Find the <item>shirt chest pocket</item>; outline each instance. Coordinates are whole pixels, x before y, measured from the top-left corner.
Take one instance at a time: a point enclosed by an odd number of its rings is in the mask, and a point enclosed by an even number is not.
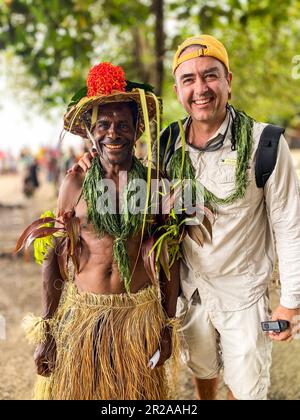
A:
[[[216,176],[215,180],[217,187],[219,191],[216,195],[220,198],[225,198],[235,192],[236,186],[236,164],[232,163],[230,164],[226,163],[225,164],[223,158],[219,163],[215,176]]]
[[[237,188],[236,175],[236,166],[227,166],[223,165],[225,166],[219,167],[219,171],[217,177],[219,184],[220,191],[219,198],[226,198],[235,193]],[[247,207],[251,204],[253,185],[253,181],[255,185],[255,177],[251,168],[248,168],[246,172],[246,185],[247,185],[244,197],[233,200],[235,201],[229,206],[232,208],[242,208]]]
[[[220,199],[225,199],[235,192],[235,167],[226,168],[222,168],[215,166],[214,171],[210,171],[201,176],[200,181],[201,183],[209,193],[211,193],[215,196]],[[220,205],[220,210],[232,213],[236,208],[236,199],[234,202]]]
[[[202,182],[205,187],[212,193],[217,197],[221,199],[226,199],[236,192],[236,165],[232,164],[222,164],[217,166],[215,172],[208,177],[203,177]],[[237,212],[250,205],[251,201],[253,178],[252,170],[247,168],[247,186],[245,194],[243,198],[234,199],[234,201],[229,203],[223,204],[219,206],[220,213],[228,213]]]
[[[234,190],[235,188],[236,167],[234,164],[234,166],[224,165],[219,165],[218,171],[216,175],[218,183],[222,185],[226,183],[226,189],[229,190]]]

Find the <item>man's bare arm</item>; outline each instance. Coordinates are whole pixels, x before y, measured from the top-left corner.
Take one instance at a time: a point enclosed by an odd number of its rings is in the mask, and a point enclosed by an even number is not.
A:
[[[169,318],[175,317],[176,311],[177,300],[179,291],[180,275],[180,263],[178,259],[173,265],[170,270],[170,280],[168,280],[163,270],[161,270],[160,281],[162,296],[162,304],[166,313]]]
[[[44,319],[48,319],[52,318],[58,306],[62,291],[64,282],[60,272],[59,265],[56,253],[55,254],[55,248],[49,251],[47,258],[43,263],[42,272],[43,287],[42,292],[42,316]]]
[[[47,258],[44,262],[42,271],[43,287],[42,303],[43,315],[45,319],[51,318],[54,314],[58,306],[63,286],[63,277],[60,272],[58,257],[55,251],[55,247],[50,250]],[[64,180],[60,189],[58,201],[58,211],[60,215],[64,212],[73,211],[75,205],[80,195],[83,177],[78,174],[68,174]]]
[[[179,292],[180,278],[180,262],[176,261],[170,270],[170,280],[168,280],[163,270],[161,270],[160,277],[160,284],[162,299],[162,304],[168,318],[174,318],[176,314],[176,310],[177,300]],[[163,330],[161,334],[161,338],[160,347],[161,353],[159,361],[157,367],[163,365],[166,360],[171,356],[172,352],[172,327],[166,326]]]
[[[42,269],[42,281],[43,285],[42,292],[42,315],[43,319],[48,320],[52,318],[58,308],[64,284],[63,277],[60,272],[58,257],[54,248],[49,251],[46,261],[45,259]],[[50,331],[49,323],[47,326],[48,330],[46,342],[38,345],[35,352],[34,357],[38,375],[49,376],[55,367],[56,351],[56,346],[55,341]],[[59,213],[72,210],[79,195],[81,190],[82,180],[79,175],[69,174],[65,179],[61,187],[59,195],[58,204]]]
[[[63,288],[63,280],[59,270],[59,266],[55,249],[50,249],[47,259],[43,262],[42,273],[43,286],[42,291],[42,315],[43,319],[48,320],[52,318],[58,306]],[[47,337],[46,342],[39,344],[35,350],[34,357],[37,373],[43,376],[49,376],[55,368],[56,352],[56,343],[51,333],[49,324],[47,324]]]

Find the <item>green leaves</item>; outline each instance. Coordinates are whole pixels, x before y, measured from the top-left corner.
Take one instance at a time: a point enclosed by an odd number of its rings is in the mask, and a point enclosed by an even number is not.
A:
[[[145,214],[138,212],[137,213],[128,211],[127,205],[123,207],[124,212],[118,213],[114,211],[107,211],[99,212],[97,206],[99,206],[99,193],[104,194],[103,177],[104,177],[103,170],[98,159],[94,159],[92,165],[85,178],[83,186],[83,196],[87,203],[88,211],[88,219],[93,225],[95,230],[99,237],[108,234],[114,238],[113,251],[113,256],[118,268],[120,275],[123,280],[126,291],[130,293],[131,272],[130,267],[130,262],[127,249],[127,240],[131,237],[139,233],[143,236],[147,213],[147,208],[145,208]],[[134,181],[140,179],[146,179],[147,174],[147,170],[138,159],[134,155],[133,160],[133,165],[128,174],[128,180],[127,187],[123,190],[125,204],[133,194],[133,191],[128,190],[128,185]]]
[[[77,274],[79,271],[80,255],[81,251],[80,236],[80,220],[70,211],[59,215],[60,219],[56,219],[53,212],[47,211],[37,220],[31,223],[24,231],[19,238],[14,252],[16,253],[20,251],[24,248],[28,248],[34,239],[34,253],[37,264],[41,264],[47,256],[49,249],[55,247],[59,263],[60,271],[65,280],[67,277],[67,261],[69,256],[72,260]],[[55,223],[59,226],[54,228]],[[54,245],[54,238],[56,238],[56,242]]]
[[[32,83],[20,82],[12,67],[11,76],[13,84],[18,84],[16,91],[28,90],[33,99],[39,99],[44,108],[58,106],[65,108],[71,97],[84,82],[90,65],[100,61],[111,61],[124,67],[128,78],[146,81],[158,88],[156,63],[164,62],[165,72],[163,96],[164,100],[165,120],[179,118],[183,112],[172,91],[171,59],[178,45],[185,37],[206,32],[217,36],[227,47],[230,59],[230,66],[234,74],[233,83],[233,103],[237,108],[244,109],[256,118],[280,124],[285,123],[298,113],[300,103],[299,80],[292,77],[292,58],[299,53],[299,26],[300,12],[298,1],[288,0],[283,2],[279,0],[250,1],[227,0],[223,6],[216,0],[208,2],[196,0],[166,0],[164,14],[165,38],[168,54],[159,54],[155,48],[155,29],[156,25],[153,2],[129,2],[125,0],[12,0],[5,0],[4,5],[0,10],[0,49],[12,52],[20,58],[25,70],[24,74]],[[69,59],[73,60],[67,65]]]
[[[127,80],[126,81],[126,89],[124,89],[128,92],[132,90],[133,89],[142,89],[146,91],[146,92],[150,92],[154,93],[154,87],[146,83],[142,83],[134,82]]]
[[[52,216],[48,217],[45,217],[41,216],[41,218],[31,223],[24,231],[21,235],[18,240],[15,248],[14,253],[21,251],[24,247],[28,247],[35,238],[38,237],[40,228],[48,224],[49,224],[51,228],[51,230],[54,225],[55,220]]]
[[[87,95],[87,87],[85,86],[78,91],[75,94],[71,99],[70,103],[68,105],[67,110],[68,110],[73,106],[77,104],[81,99]]]

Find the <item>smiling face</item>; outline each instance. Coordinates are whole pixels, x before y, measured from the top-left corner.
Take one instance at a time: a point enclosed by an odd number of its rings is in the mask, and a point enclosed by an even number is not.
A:
[[[98,117],[93,133],[98,153],[104,160],[113,165],[121,165],[131,160],[136,133],[132,109],[129,104],[125,102],[126,103],[111,103],[99,106]]]
[[[225,68],[221,62],[213,57],[204,56],[195,58],[185,61],[178,66],[175,73],[176,85],[174,86],[178,99],[188,113],[194,120],[205,123],[212,124],[221,123],[226,111],[226,106],[231,90],[231,81],[232,77],[231,73],[227,72]],[[199,48],[195,45],[186,49],[183,54],[185,54]]]

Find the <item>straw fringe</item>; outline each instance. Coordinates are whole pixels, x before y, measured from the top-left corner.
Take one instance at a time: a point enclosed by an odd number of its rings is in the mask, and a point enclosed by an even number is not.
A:
[[[173,357],[162,367],[157,367],[152,370],[147,366],[150,359],[159,346],[160,333],[166,324],[166,317],[160,302],[159,291],[154,287],[149,287],[135,294],[107,295],[101,295],[89,293],[78,294],[75,286],[70,281],[65,289],[63,298],[53,321],[52,333],[56,341],[57,349],[57,357],[55,370],[49,379],[39,378],[35,391],[35,399],[129,400],[160,400],[172,398],[171,393],[174,389],[174,378],[179,352],[179,347],[176,328],[173,329]]]
[[[34,400],[49,400],[50,398],[50,378],[48,377],[38,376],[37,379],[34,389]]]
[[[23,319],[22,326],[25,332],[26,337],[30,343],[37,345],[38,344],[46,342],[50,327],[49,320],[36,316],[33,313],[29,314]]]

